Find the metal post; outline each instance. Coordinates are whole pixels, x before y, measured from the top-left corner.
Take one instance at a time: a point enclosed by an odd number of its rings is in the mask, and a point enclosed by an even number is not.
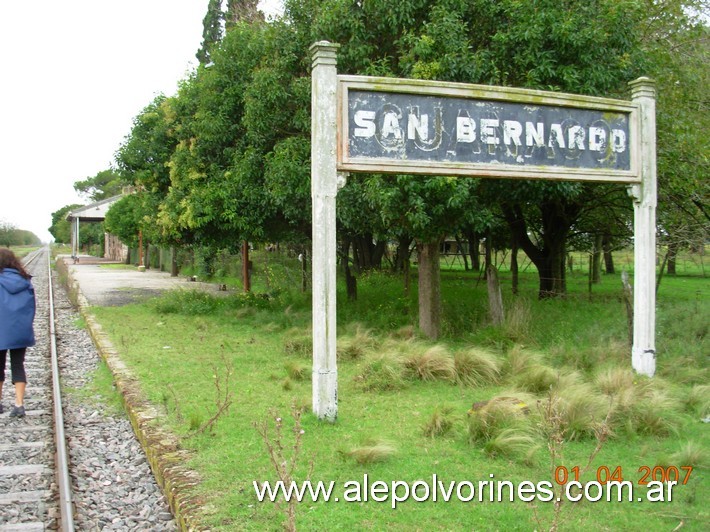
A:
[[[314,414],[320,419],[335,421],[337,414],[336,318],[336,198],[338,187],[336,142],[337,94],[337,51],[339,45],[321,41],[311,45],[312,63],[312,134],[311,167],[312,219],[312,291],[313,357],[312,406]]]
[[[242,241],[242,259],[243,263],[242,267],[243,285],[243,292],[250,292],[250,283],[249,260],[249,245],[247,240]]]
[[[80,225],[79,218],[78,216],[74,218],[75,222],[75,251],[74,255],[75,259],[78,259],[80,251]]]
[[[656,208],[657,202],[656,179],[656,133],[655,84],[651,79],[643,77],[629,83],[632,93],[632,100],[640,105],[640,154],[641,184],[632,186],[630,192],[634,202],[634,306],[632,366],[636,372],[651,377],[655,372],[655,298],[656,254]]]

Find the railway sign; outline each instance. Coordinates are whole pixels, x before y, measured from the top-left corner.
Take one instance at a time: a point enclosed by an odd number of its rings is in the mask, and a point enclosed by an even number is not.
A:
[[[324,41],[312,44],[312,136],[311,169],[313,252],[313,411],[320,419],[335,420],[337,413],[336,312],[336,195],[350,172],[417,174],[626,183],[634,204],[634,314],[632,368],[651,377],[655,371],[655,228],[656,182],[655,89],[652,81],[644,77],[630,83],[632,101],[609,99],[512,88],[426,81],[337,75],[337,45]]]
[[[639,182],[635,134],[638,106],[630,102],[529,90],[450,83],[350,76],[339,76],[339,120],[338,169],[344,171],[475,176],[513,178],[611,181],[632,183]]]

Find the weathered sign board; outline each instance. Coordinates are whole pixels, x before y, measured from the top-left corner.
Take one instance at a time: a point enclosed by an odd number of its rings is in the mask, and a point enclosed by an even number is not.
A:
[[[604,181],[634,183],[640,180],[637,162],[637,147],[635,135],[638,106],[630,102],[526,90],[438,82],[347,76],[339,76],[340,112],[339,171],[427,174]]]
[[[521,89],[450,83],[337,75],[337,45],[325,41],[312,44],[312,126],[311,171],[313,245],[313,411],[319,418],[334,421],[337,416],[336,306],[336,195],[349,172],[417,174],[627,183],[634,205],[634,318],[632,365],[635,371],[652,377],[655,371],[655,224],[656,186],[655,89],[652,81],[643,77],[631,83],[632,101],[626,101]]]

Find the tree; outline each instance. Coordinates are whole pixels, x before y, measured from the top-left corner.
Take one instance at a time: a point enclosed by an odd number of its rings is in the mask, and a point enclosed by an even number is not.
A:
[[[106,215],[105,222],[106,231],[115,235],[124,243],[130,247],[136,247],[139,242],[139,235],[146,225],[145,220],[143,215],[144,209],[141,196],[137,194],[129,194],[120,199],[111,206]]]
[[[98,172],[94,177],[88,177],[84,180],[75,182],[74,187],[75,191],[81,195],[86,197],[92,202],[98,202],[103,200],[120,194],[125,186],[129,183],[117,172],[113,169],[108,169]]]
[[[221,8],[222,4],[222,0],[209,0],[206,14],[203,20],[203,39],[200,47],[196,55],[201,65],[208,65],[211,61],[211,54],[212,50],[220,41],[222,37],[222,31],[223,13]]]
[[[52,235],[57,243],[71,243],[71,224],[66,218],[69,212],[70,212],[83,206],[79,204],[72,204],[63,207],[60,209],[52,213],[52,224],[49,229],[49,231]]]
[[[663,264],[667,263],[669,273],[675,273],[675,257],[681,249],[702,249],[710,231],[710,160],[710,138],[707,134],[710,123],[710,101],[707,96],[707,88],[710,83],[710,30],[706,22],[709,14],[705,5],[705,20],[692,16],[701,12],[702,2],[658,1],[658,10],[645,36],[646,45],[655,60],[652,74],[657,81],[657,125],[658,201],[659,242],[668,246]]]
[[[262,12],[258,10],[258,0],[227,0],[227,7],[225,15],[226,27],[227,31],[237,23],[240,22],[252,23],[264,21],[264,16]]]

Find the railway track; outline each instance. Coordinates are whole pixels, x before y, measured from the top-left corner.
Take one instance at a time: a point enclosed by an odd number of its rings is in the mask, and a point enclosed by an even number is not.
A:
[[[6,412],[0,415],[0,532],[52,530],[70,530],[175,531],[176,525],[165,499],[156,484],[141,448],[125,415],[101,404],[96,398],[88,399],[73,393],[60,397],[60,371],[62,389],[82,390],[101,361],[86,330],[76,326],[78,315],[63,289],[55,291],[49,250],[45,248],[25,257],[25,267],[33,277],[37,309],[34,325],[37,344],[27,350],[25,365],[28,382],[25,395],[26,416],[20,419],[8,417],[14,398],[14,389],[10,382],[8,365],[2,400]]]
[[[33,277],[37,307],[35,321],[36,345],[27,350],[25,367],[31,384],[27,389],[25,398],[26,414],[25,418],[10,418],[8,412],[15,393],[9,379],[4,388],[5,413],[0,416],[0,531],[60,529],[66,531],[74,531],[70,484],[58,373],[51,276],[48,250],[44,248],[27,256],[24,261],[25,267]]]

